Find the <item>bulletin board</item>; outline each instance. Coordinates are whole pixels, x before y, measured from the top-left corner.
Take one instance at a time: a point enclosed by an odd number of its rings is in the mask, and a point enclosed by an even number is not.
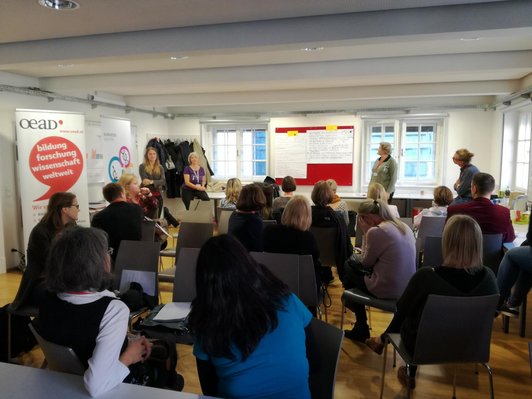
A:
[[[276,156],[275,173],[276,180],[279,184],[283,177],[289,175],[294,177],[298,185],[314,185],[317,181],[332,178],[340,185],[352,186],[353,166],[353,152],[354,126],[342,126],[331,125],[327,126],[275,128],[275,152]]]

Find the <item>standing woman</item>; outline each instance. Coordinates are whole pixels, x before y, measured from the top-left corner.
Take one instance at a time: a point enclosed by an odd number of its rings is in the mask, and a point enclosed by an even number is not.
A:
[[[198,257],[196,275],[196,297],[192,303],[189,318],[189,325],[196,338],[193,351],[196,358],[199,379],[204,395],[237,399],[246,398],[272,399],[276,398],[293,399],[310,399],[309,372],[306,343],[306,328],[311,320],[311,314],[294,294],[290,293],[287,286],[279,280],[267,269],[255,261],[241,244],[231,236],[223,235],[209,239],[203,246]]]
[[[262,251],[262,243],[263,221],[261,214],[262,210],[266,204],[266,199],[262,187],[258,184],[249,184],[243,187],[238,200],[235,213],[234,211],[229,219],[228,229],[228,233],[238,239],[248,251]]]
[[[395,186],[397,179],[397,163],[391,155],[391,144],[387,142],[381,142],[377,151],[379,157],[374,164],[372,168],[372,173],[370,183],[380,183],[388,194],[389,196],[388,203],[390,203],[393,197],[395,190]]]
[[[141,187],[145,187],[149,188],[152,194],[157,198],[158,204],[157,218],[160,215],[163,207],[163,203],[162,192],[165,186],[164,170],[158,159],[157,150],[153,147],[147,147],[144,156],[144,163],[139,165],[139,174],[142,180],[141,183]]]
[[[44,294],[45,290],[43,285],[46,260],[53,238],[62,233],[66,226],[75,225],[78,218],[79,212],[79,205],[76,197],[73,193],[67,192],[56,192],[50,197],[46,213],[37,225],[32,229],[29,238],[27,252],[27,266],[25,270],[15,299],[10,308],[14,310],[23,305],[37,305]]]
[[[197,152],[191,152],[188,156],[188,161],[189,165],[185,167],[183,174],[184,176],[184,181],[181,192],[182,199],[186,209],[188,210],[192,199],[197,198],[201,199],[203,201],[209,201],[209,198],[206,192],[206,181],[205,170],[199,164],[199,158]]]
[[[453,162],[460,167],[460,174],[457,180],[454,184],[454,189],[457,193],[457,197],[453,201],[452,205],[465,202],[469,202],[472,198],[471,189],[472,177],[480,171],[477,167],[470,163],[474,153],[469,152],[467,149],[463,148],[456,151],[452,158]]]
[[[449,296],[480,296],[497,294],[498,290],[495,275],[490,269],[482,265],[482,232],[477,222],[471,217],[464,215],[455,215],[448,220],[443,231],[442,244],[443,261],[441,266],[436,268],[424,267],[419,269],[412,277],[397,303],[397,309],[393,318],[386,330],[381,336],[369,339],[365,342],[376,354],[381,354],[384,347],[383,340],[385,333],[400,333],[402,341],[408,351],[412,353],[415,346],[417,331],[427,298],[430,294]],[[407,385],[407,374],[405,365],[398,368],[398,378],[403,386]],[[415,382],[416,366],[411,366],[409,386],[414,390]]]

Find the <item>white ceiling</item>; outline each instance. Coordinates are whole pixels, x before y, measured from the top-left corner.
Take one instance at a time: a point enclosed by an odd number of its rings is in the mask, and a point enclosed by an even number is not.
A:
[[[452,107],[487,106],[532,84],[532,1],[340,0],[77,0],[81,7],[74,11],[52,11],[39,6],[37,0],[3,0],[0,4],[0,71],[38,78],[38,86],[43,90],[86,98],[88,94],[121,96],[127,105],[182,114],[263,114],[391,109],[431,110]],[[319,49],[315,51],[302,51],[307,47]]]

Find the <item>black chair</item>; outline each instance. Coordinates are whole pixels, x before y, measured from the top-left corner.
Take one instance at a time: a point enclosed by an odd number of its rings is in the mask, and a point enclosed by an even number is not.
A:
[[[416,341],[413,353],[409,352],[402,341],[400,334],[387,334],[385,338],[385,348],[383,362],[380,399],[383,397],[388,342],[392,344],[394,348],[406,363],[407,375],[407,385],[410,381],[410,366],[417,365],[455,363],[482,363],[489,375],[491,398],[494,398],[492,373],[488,363],[490,355],[490,344],[494,312],[498,302],[499,294],[485,296],[471,297],[460,297],[433,295],[429,295],[422,314],[418,329]],[[453,381],[453,398],[456,398],[456,377]],[[407,398],[410,398],[410,387],[407,386]]]
[[[341,329],[343,329],[344,321],[344,315],[347,307],[351,304],[359,304],[368,307],[369,323],[371,327],[371,315],[370,308],[376,308],[388,312],[394,313],[396,310],[396,299],[380,299],[368,294],[357,288],[344,290],[341,298],[342,302],[341,321]]]
[[[338,361],[344,334],[343,331],[333,326],[312,317],[308,330],[308,336],[307,340],[308,348],[309,374],[309,386],[312,399],[332,399],[334,396],[334,390]]]
[[[421,262],[420,266],[425,267],[437,267],[441,266],[443,261],[442,248],[442,237],[425,236],[425,243],[423,252],[421,254]]]
[[[7,357],[7,362],[11,362],[12,356],[12,316],[22,316],[26,317],[35,318],[39,316],[39,310],[37,306],[26,305],[22,305],[15,308],[8,306],[7,309]]]
[[[497,275],[498,270],[499,266],[504,254],[503,251],[503,241],[502,234],[482,234],[483,238],[483,264],[493,270],[493,272]]]
[[[176,261],[179,256],[179,253],[182,248],[201,248],[206,241],[213,235],[213,226],[211,222],[207,223],[182,222],[179,227],[178,241],[175,252]],[[163,270],[159,273],[159,281],[164,282],[173,282],[176,268],[175,267]]]
[[[143,220],[142,223],[141,236],[141,240],[144,241],[154,241],[155,235],[155,221],[151,220]]]
[[[142,286],[145,293],[154,297],[156,305],[159,299],[158,274],[158,265],[160,245],[158,242],[148,241],[138,241],[122,240],[120,244],[114,266],[113,289],[125,291],[124,284],[125,278],[129,279],[135,275],[144,282],[146,286]],[[134,320],[147,310],[147,308],[143,308],[130,313],[130,327]]]
[[[199,254],[200,248],[182,248],[176,261],[172,302],[191,302],[196,296],[196,271],[197,259]]]
[[[427,236],[438,237],[442,237],[443,229],[445,224],[446,218],[442,217],[424,216],[421,220],[419,228],[416,239],[416,251],[417,263],[418,267],[421,266],[421,259],[425,244],[425,240]]]

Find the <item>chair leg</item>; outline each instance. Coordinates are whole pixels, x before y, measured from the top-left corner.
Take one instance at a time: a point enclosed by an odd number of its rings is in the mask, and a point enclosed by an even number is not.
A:
[[[343,330],[344,322],[344,315],[346,311],[345,305],[343,301],[342,302],[341,316],[340,325],[340,329]]]
[[[407,377],[406,379],[406,383],[407,399],[410,399],[411,389],[410,383],[411,379],[411,367],[409,363],[406,363],[406,373]]]
[[[453,394],[452,399],[456,399],[456,366],[453,366]]]
[[[509,317],[504,315],[500,315],[502,316],[502,328],[504,333],[508,334],[509,330]]]
[[[525,337],[526,321],[527,304],[527,300],[526,295],[521,305],[520,314],[520,331],[519,333],[520,337]]]
[[[11,363],[11,314],[8,310],[7,314],[8,316],[7,331],[7,363]]]
[[[482,364],[486,369],[488,373],[489,378],[490,390],[490,398],[493,399],[494,399],[494,393],[493,378],[492,371],[488,363],[482,363]]]
[[[393,365],[392,365],[394,369],[396,366],[396,360],[397,350],[396,352],[395,348],[393,348]]]
[[[368,320],[369,328],[371,331],[372,327],[371,312],[371,307],[369,306],[366,307],[368,315]]]
[[[383,363],[381,377],[381,386],[380,399],[384,398],[383,397],[384,386],[385,378],[386,361],[387,357],[388,342],[387,338],[385,338],[384,345],[385,345],[384,349],[383,358]]]

